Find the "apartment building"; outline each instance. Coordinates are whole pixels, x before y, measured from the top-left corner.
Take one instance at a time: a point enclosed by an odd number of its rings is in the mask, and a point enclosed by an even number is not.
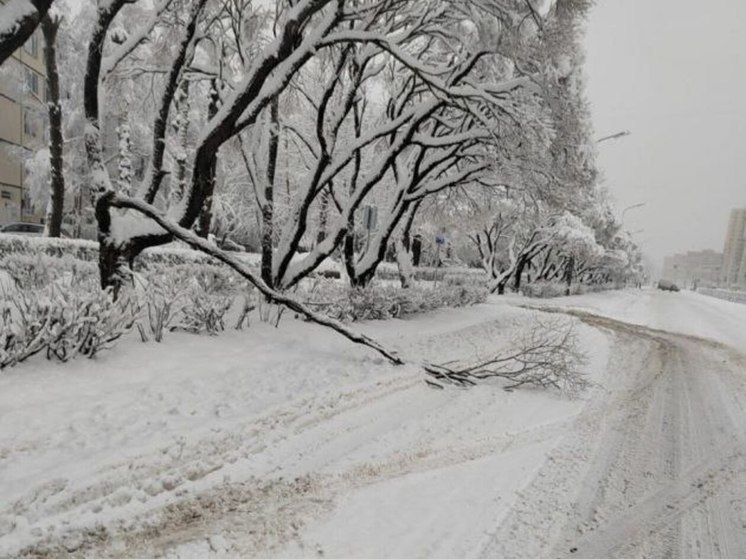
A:
[[[722,274],[723,254],[711,250],[692,251],[667,257],[664,261],[663,278],[673,282],[682,287],[705,286],[712,286],[717,285]]]
[[[0,225],[15,221],[42,222],[43,209],[34,207],[25,181],[26,175],[23,162],[24,154],[36,149],[45,143],[46,129],[46,109],[44,104],[46,96],[46,79],[43,36],[38,28],[33,36],[0,67]]]
[[[746,208],[734,209],[731,212],[725,239],[721,280],[722,284],[727,287],[746,287]]]

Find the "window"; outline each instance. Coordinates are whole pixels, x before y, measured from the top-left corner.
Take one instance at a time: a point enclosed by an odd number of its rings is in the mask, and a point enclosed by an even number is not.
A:
[[[0,195],[1,198],[9,200],[12,199],[12,195],[10,191],[3,190]]]
[[[39,84],[39,77],[37,73],[33,71],[28,68],[25,68],[26,78],[26,85],[29,91],[34,95],[38,97],[40,93]]]
[[[28,54],[35,58],[38,56],[38,42],[39,42],[37,33],[33,33],[29,40],[24,44],[24,51]]]
[[[37,123],[33,115],[30,111],[24,111],[23,116],[23,124],[24,136],[29,137],[38,138],[38,134]]]

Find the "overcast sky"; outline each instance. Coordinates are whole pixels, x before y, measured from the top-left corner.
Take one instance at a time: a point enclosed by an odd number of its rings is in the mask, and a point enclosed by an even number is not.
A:
[[[669,253],[710,248],[722,251],[729,210],[733,207],[746,207],[746,34],[742,25],[746,19],[746,1],[727,0],[598,0],[588,23],[586,36],[588,93],[592,106],[597,137],[628,129],[632,136],[599,144],[599,165],[620,209],[641,202],[646,206],[626,212],[625,225],[629,231],[645,230],[634,235],[657,262]]]

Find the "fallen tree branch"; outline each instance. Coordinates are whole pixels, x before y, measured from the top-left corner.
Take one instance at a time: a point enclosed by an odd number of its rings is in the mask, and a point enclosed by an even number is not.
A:
[[[480,381],[495,377],[511,381],[505,388],[509,390],[525,385],[556,388],[565,393],[575,394],[586,388],[589,383],[578,369],[585,361],[585,357],[578,348],[573,322],[535,320],[535,325],[517,340],[517,350],[507,354],[500,354],[472,365],[456,368],[447,363],[438,365],[422,362],[421,366],[427,374],[426,382],[429,386],[441,389],[448,385],[467,387],[476,385]],[[354,343],[363,345],[376,351],[394,365],[401,365],[406,362],[393,351],[386,348],[372,338],[348,328],[342,323],[312,309],[307,305],[271,288],[245,264],[193,232],[177,225],[160,210],[144,201],[127,197],[111,191],[103,195],[99,203],[104,203],[112,207],[131,209],[141,213],[150,218],[174,237],[226,264],[255,286],[268,300],[297,312],[313,322],[332,329]]]
[[[513,341],[516,349],[509,353],[499,354],[473,364],[459,367],[448,364],[434,365],[424,365],[425,370],[433,378],[429,384],[439,387],[446,384],[461,386],[472,386],[480,381],[492,378],[508,380],[505,390],[512,390],[525,384],[545,388],[555,388],[566,394],[576,395],[588,387],[589,383],[580,369],[586,361],[586,357],[579,349],[573,321],[541,320],[537,318],[532,327]]]
[[[313,322],[331,328],[354,343],[366,346],[376,351],[393,364],[401,366],[405,362],[393,351],[386,348],[371,338],[361,333],[353,331],[340,322],[315,311],[311,309],[306,305],[286,295],[271,288],[259,277],[254,274],[247,265],[223,251],[203,238],[171,221],[164,213],[155,207],[141,200],[126,197],[111,191],[105,194],[100,203],[105,203],[112,207],[132,209],[141,213],[152,219],[167,232],[196,249],[213,257],[229,266],[252,284],[266,297],[273,302],[284,306],[304,316]]]

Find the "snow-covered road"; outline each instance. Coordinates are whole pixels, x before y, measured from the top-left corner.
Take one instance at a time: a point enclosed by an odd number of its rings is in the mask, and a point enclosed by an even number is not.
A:
[[[172,336],[165,346],[123,346],[93,364],[58,367],[37,360],[0,377],[0,557],[337,558],[648,558],[741,557],[746,545],[746,463],[743,433],[746,420],[746,307],[690,294],[627,291],[561,299],[541,304],[573,315],[590,359],[586,370],[596,385],[580,400],[567,400],[553,393],[525,390],[507,393],[495,385],[437,391],[426,387],[416,367],[391,368],[370,354],[308,324],[289,320],[278,330],[262,326],[212,339]],[[365,331],[398,346],[402,352],[436,361],[481,356],[504,345],[511,331],[525,326],[537,312],[517,307],[529,301],[507,298],[469,309],[445,311],[405,321],[366,324]]]
[[[592,401],[574,423],[563,441],[553,449],[531,483],[521,491],[521,498],[478,557],[547,558],[740,558],[746,549],[746,439],[742,430],[746,424],[746,357],[725,346],[687,336],[666,333],[610,319],[577,313],[586,323],[608,331],[613,339],[605,393]]]

